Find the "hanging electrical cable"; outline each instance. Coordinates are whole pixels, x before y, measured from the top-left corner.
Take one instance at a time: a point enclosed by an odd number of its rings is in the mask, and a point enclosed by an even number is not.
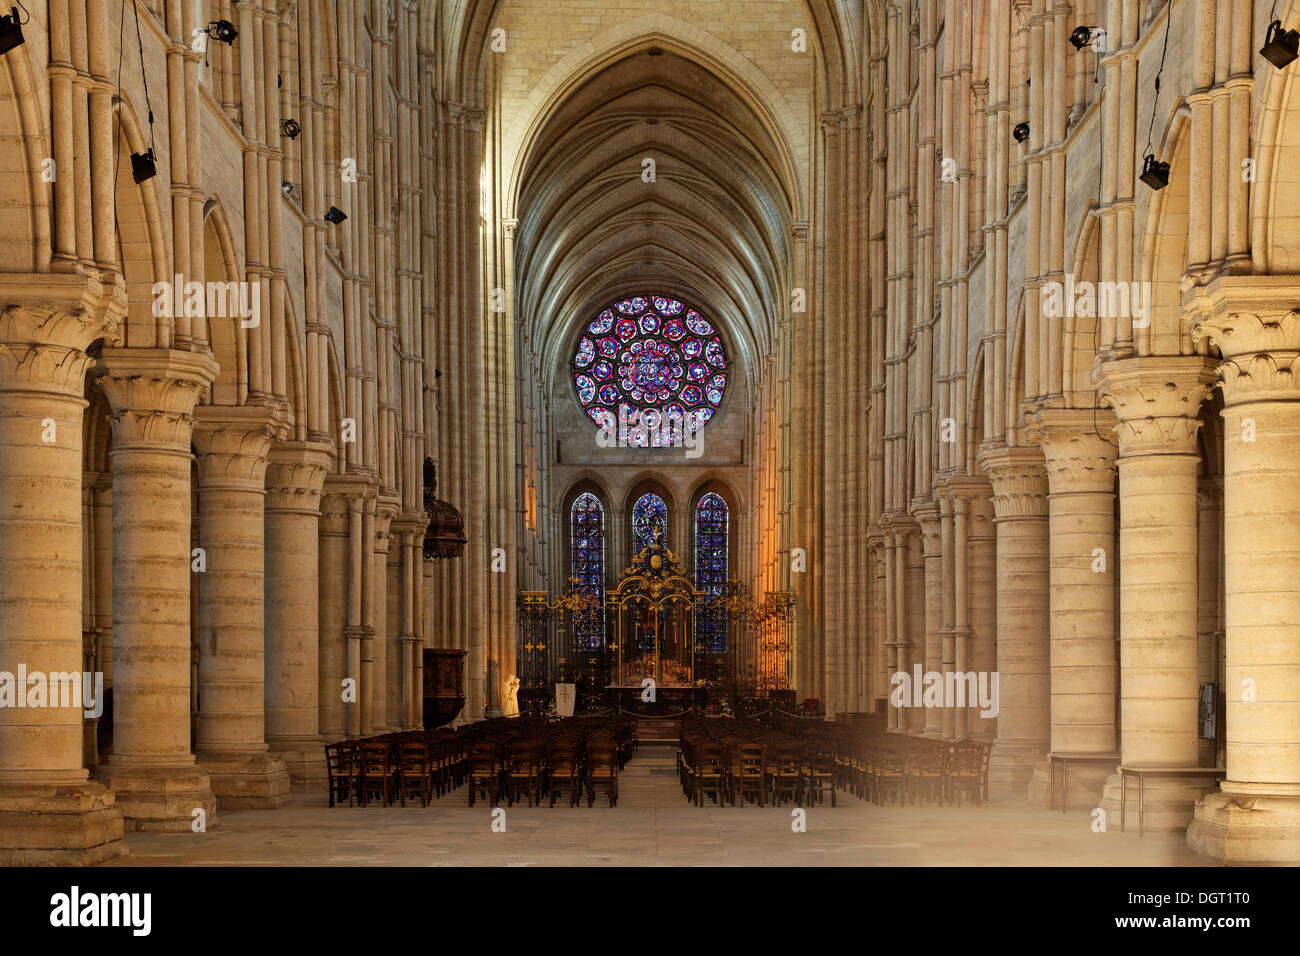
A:
[[[1167,53],[1169,36],[1172,19],[1172,2],[1166,10],[1166,26],[1160,64],[1155,79],[1155,96],[1149,128],[1148,139],[1144,152],[1143,168],[1139,179],[1155,191],[1168,186],[1170,171],[1169,163],[1157,160],[1152,150],[1152,138],[1159,100],[1161,76],[1163,72]]]

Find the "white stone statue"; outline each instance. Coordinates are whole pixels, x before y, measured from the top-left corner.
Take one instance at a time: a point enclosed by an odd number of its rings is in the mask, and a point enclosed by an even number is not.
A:
[[[517,694],[520,683],[520,679],[514,675],[510,675],[505,682],[505,691],[503,703],[503,716],[513,716],[519,713]]]

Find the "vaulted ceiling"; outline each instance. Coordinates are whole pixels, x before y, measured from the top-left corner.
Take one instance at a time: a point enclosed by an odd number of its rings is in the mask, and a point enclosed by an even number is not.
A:
[[[788,299],[793,187],[781,173],[789,165],[780,145],[744,101],[704,65],[672,52],[649,46],[624,55],[574,90],[548,118],[528,152],[519,191],[515,273],[518,308],[549,350],[564,352],[580,321],[617,296],[647,289],[678,293],[710,311],[751,358],[769,342],[777,308]]]

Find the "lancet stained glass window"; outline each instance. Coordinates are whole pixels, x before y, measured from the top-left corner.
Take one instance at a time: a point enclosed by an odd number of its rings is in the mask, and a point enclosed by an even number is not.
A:
[[[707,600],[724,593],[728,578],[728,509],[725,501],[716,493],[710,492],[700,497],[695,514],[695,566],[696,588],[704,592]],[[696,613],[696,641],[698,649],[705,653],[721,654],[726,652],[726,614],[724,610],[700,606]]]
[[[655,529],[658,528],[658,543],[667,546],[667,523],[668,513],[666,504],[658,494],[646,493],[636,500],[632,512],[633,544],[633,555],[637,554],[647,546],[655,541]]]
[[[573,626],[574,648],[582,650],[595,650],[603,646],[604,564],[604,540],[603,511],[599,499],[587,491],[576,498],[571,509],[571,573],[578,579],[577,588],[595,597],[598,603],[595,608],[574,615]]]
[[[721,406],[728,378],[728,357],[717,330],[700,312],[674,297],[646,294],[622,299],[600,312],[587,326],[575,349],[573,361],[574,383],[581,405],[597,426],[623,443],[636,447],[680,445],[684,431],[699,432]]]

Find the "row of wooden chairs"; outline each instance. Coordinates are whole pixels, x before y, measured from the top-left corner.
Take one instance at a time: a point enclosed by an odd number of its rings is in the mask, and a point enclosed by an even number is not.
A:
[[[567,793],[573,806],[585,787],[591,803],[598,788],[608,792],[612,806],[617,798],[617,773],[633,755],[637,744],[635,720],[584,717],[559,720],[486,720],[454,730],[407,731],[326,744],[329,806],[343,803],[364,806],[377,799],[385,806],[417,797],[423,806],[470,781],[469,804],[474,805],[476,793],[482,793],[495,805],[503,798],[511,802],[527,799],[531,807],[546,793],[554,806],[556,796]]]
[[[743,806],[747,803],[779,805],[787,800],[800,804],[824,802],[836,803],[837,768],[834,760],[835,742],[832,726],[824,721],[796,720],[792,722],[776,720],[697,720],[684,723],[678,750],[678,774],[686,797],[699,806],[707,795],[717,803]]]
[[[417,797],[426,808],[435,796],[439,797],[463,783],[465,775],[464,739],[447,733],[415,731],[333,743],[325,745],[330,807],[345,800],[350,807],[355,803],[364,806],[377,797],[385,806],[397,801],[404,807],[408,797]]]
[[[810,751],[799,742],[789,741],[769,745],[753,742],[719,743],[706,738],[686,736],[681,739],[678,756],[678,773],[683,791],[688,800],[701,807],[707,795],[718,805],[744,806],[747,801],[762,807],[769,803],[777,807],[788,800],[798,805],[820,803],[827,799],[835,806],[836,768],[832,756]]]
[[[940,805],[961,803],[963,797],[978,806],[988,799],[988,765],[990,745],[983,741],[948,741],[895,734],[882,734],[871,738],[842,741],[836,757],[837,768],[843,785],[858,796],[881,806],[887,798],[901,804],[926,802]]]
[[[469,805],[473,806],[480,795],[494,806],[504,797],[510,805],[525,798],[529,806],[540,805],[544,795],[552,808],[560,796],[567,796],[571,807],[577,804],[585,787],[589,806],[593,806],[597,790],[604,790],[612,807],[617,804],[617,774],[625,764],[625,745],[615,733],[591,733],[583,741],[570,736],[560,736],[548,741],[533,739],[515,742],[505,748],[486,742],[475,744],[469,754]]]

